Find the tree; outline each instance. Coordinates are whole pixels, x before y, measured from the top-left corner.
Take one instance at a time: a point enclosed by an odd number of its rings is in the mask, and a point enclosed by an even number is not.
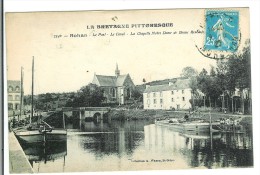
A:
[[[180,76],[184,78],[196,77],[198,74],[198,72],[193,68],[188,66],[188,67],[183,68],[182,71],[181,75]]]
[[[196,77],[191,77],[189,83],[189,87],[191,88],[192,98],[192,109],[194,110],[195,105],[194,101],[194,97],[196,93],[198,88],[197,79]]]
[[[142,98],[143,96],[141,92],[140,93],[140,89],[139,91],[136,87],[134,90],[133,88],[132,94],[133,95],[131,95],[134,100],[138,101],[142,101],[143,99]]]
[[[206,105],[205,102],[206,98],[209,98],[209,106],[212,107],[211,102],[211,100],[214,100],[215,102],[215,108],[216,106],[216,101],[219,96],[221,93],[221,91],[218,85],[214,68],[212,66],[210,73],[212,74],[208,75],[208,72],[203,68],[201,72],[199,74],[197,78],[198,85],[198,89],[200,89],[203,94],[204,92],[204,106]]]
[[[241,53],[230,55],[228,62],[228,68],[226,76],[227,77],[227,81],[226,85],[227,88],[231,93],[232,96],[235,91],[237,87],[238,88],[240,92],[241,106],[242,113],[245,113],[245,100],[246,100],[248,109],[248,112],[251,113],[251,100],[250,96],[251,90],[251,61],[250,63],[251,57],[250,47],[250,43],[249,39],[246,43],[245,47]],[[233,98],[232,101],[232,111],[234,111],[233,106]],[[246,99],[245,98],[244,100],[244,95],[246,95]],[[246,92],[248,93],[243,93]]]
[[[227,88],[227,82],[228,80],[226,75],[228,70],[228,65],[226,60],[218,60],[217,62],[217,66],[216,70],[217,70],[216,80],[216,84],[222,92],[222,110],[224,113],[225,107],[225,95]]]
[[[194,97],[197,90],[197,82],[196,77],[198,73],[195,69],[189,66],[186,67],[182,69],[182,73],[179,75],[184,78],[189,78],[189,87],[191,88],[192,98],[192,109],[194,110],[195,105],[194,101]]]
[[[70,99],[67,103],[66,106],[77,107],[86,107],[93,106],[97,107],[102,105],[102,103],[105,99],[104,95],[103,97],[103,92],[102,88],[99,87],[93,84],[89,84],[89,85],[83,87],[77,92],[75,96]]]
[[[210,95],[210,77],[208,76],[208,72],[203,68],[201,72],[199,74],[197,78],[198,88],[204,95],[204,106],[205,108],[205,103],[206,97],[209,97]]]

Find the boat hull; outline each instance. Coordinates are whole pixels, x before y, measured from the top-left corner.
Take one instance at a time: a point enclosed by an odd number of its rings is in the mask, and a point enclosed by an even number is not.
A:
[[[48,132],[44,133],[40,132],[37,130],[33,131],[14,131],[15,134],[19,141],[21,141],[27,143],[38,143],[42,142],[57,141],[65,141],[67,138],[67,131],[65,130],[52,130],[52,132]]]
[[[170,123],[167,121],[158,121],[154,124],[167,127],[170,129],[173,129],[174,131],[183,132],[197,132],[195,133],[204,132],[210,132],[210,123],[205,122],[205,123],[196,122],[174,123]],[[211,124],[213,125],[218,125],[216,124]]]
[[[62,130],[55,130],[50,133],[46,133],[46,140],[49,141],[63,141],[67,139],[67,131],[65,130],[60,131]]]

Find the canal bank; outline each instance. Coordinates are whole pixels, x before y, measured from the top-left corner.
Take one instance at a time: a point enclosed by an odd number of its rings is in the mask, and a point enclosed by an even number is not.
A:
[[[30,164],[23,150],[13,132],[9,132],[9,172],[12,173],[16,174],[21,173],[34,173],[33,169]]]
[[[236,119],[241,119],[241,122],[245,124],[252,124],[252,115],[246,115],[234,114],[228,113],[228,114],[217,112],[210,112],[212,113],[206,112],[199,112],[189,113],[189,111],[177,111],[157,110],[153,110],[133,109],[123,109],[125,110],[119,109],[112,109],[106,114],[113,120],[154,120],[160,118],[160,119],[167,118],[184,118],[185,114],[190,114],[190,117],[199,118],[209,121],[211,115],[212,120],[213,122],[219,120],[221,119],[219,118],[225,118],[225,119],[229,118]]]

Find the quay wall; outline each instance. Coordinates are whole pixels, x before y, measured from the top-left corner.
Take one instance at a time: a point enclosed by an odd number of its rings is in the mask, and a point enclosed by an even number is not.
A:
[[[13,132],[9,132],[9,172],[12,173],[16,174],[25,173],[30,173],[30,174],[34,173],[33,169],[26,156],[23,150]]]

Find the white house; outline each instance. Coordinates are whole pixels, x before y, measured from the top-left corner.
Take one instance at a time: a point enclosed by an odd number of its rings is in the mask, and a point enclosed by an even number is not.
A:
[[[159,85],[151,86],[147,85],[145,90],[143,94],[143,99],[144,109],[165,109],[165,110],[169,109],[173,109],[173,108],[177,110],[182,109],[190,109],[192,106],[190,102],[190,101],[192,97],[191,89],[189,86],[189,79],[177,79],[177,81],[175,82],[169,82],[169,84],[163,85]]]

